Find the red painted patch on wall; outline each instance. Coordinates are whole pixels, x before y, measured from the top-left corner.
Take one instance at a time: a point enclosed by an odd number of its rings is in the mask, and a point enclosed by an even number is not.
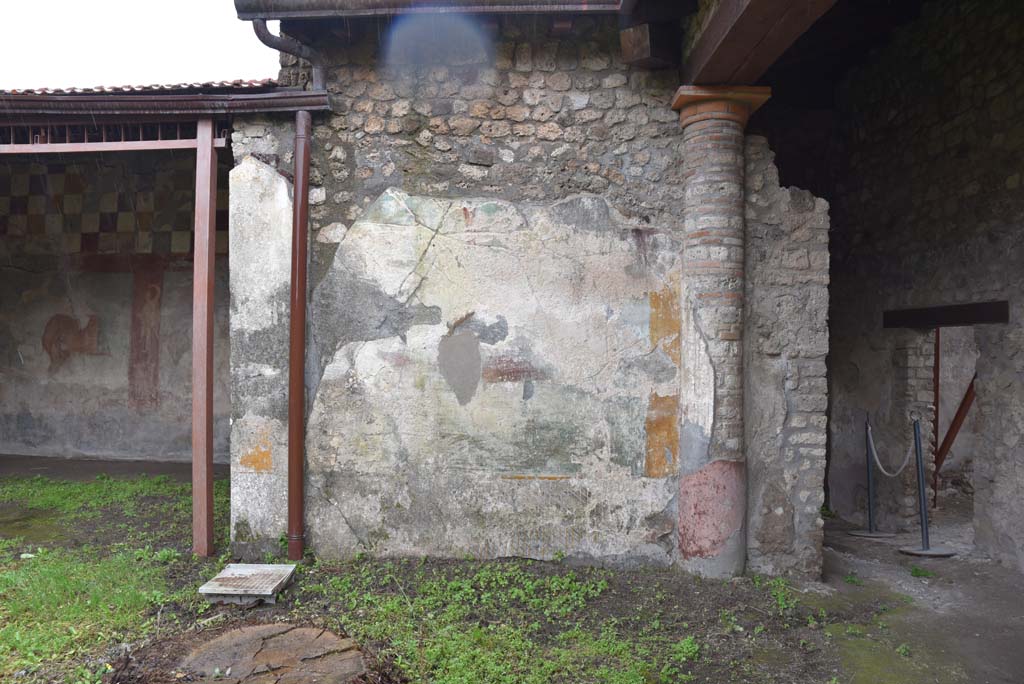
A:
[[[718,555],[726,541],[741,528],[745,509],[745,463],[720,460],[710,463],[701,469],[682,478],[680,482],[679,511],[679,549],[684,558],[709,558]]]
[[[486,383],[519,382],[527,380],[543,380],[548,376],[544,371],[533,366],[528,360],[509,356],[496,356],[487,361],[482,371],[482,377]]]
[[[129,366],[129,396],[131,405],[136,408],[153,408],[159,404],[160,317],[163,285],[163,268],[143,268],[134,271]]]
[[[98,320],[96,316],[89,316],[86,325],[80,328],[77,319],[65,314],[56,314],[49,319],[45,327],[41,340],[41,346],[50,358],[49,373],[54,373],[74,354],[89,354],[94,355],[98,353]]]

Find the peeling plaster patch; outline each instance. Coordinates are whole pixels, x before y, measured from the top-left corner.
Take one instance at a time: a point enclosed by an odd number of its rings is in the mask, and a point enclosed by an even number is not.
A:
[[[467,405],[475,393],[481,377],[481,361],[479,341],[475,333],[467,329],[460,329],[442,338],[438,346],[438,364],[442,375],[455,394],[460,405]]]
[[[684,558],[709,558],[719,555],[728,540],[743,526],[745,493],[744,463],[718,460],[713,462],[696,472],[681,478],[679,504],[679,549]]]

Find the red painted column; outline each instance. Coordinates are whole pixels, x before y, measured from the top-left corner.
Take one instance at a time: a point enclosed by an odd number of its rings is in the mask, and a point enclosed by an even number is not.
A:
[[[680,112],[683,137],[685,191],[682,296],[682,366],[683,384],[680,433],[679,560],[683,569],[707,576],[726,577],[742,574],[745,564],[746,475],[743,433],[743,382],[742,351],[744,291],[744,129],[750,114],[770,96],[767,88],[683,86],[677,93],[672,107]]]
[[[214,302],[215,224],[217,169],[217,160],[213,142],[213,121],[206,119],[198,122],[195,202],[193,288],[192,395],[193,402],[192,423],[192,489],[193,511],[193,550],[199,556],[211,556],[213,552],[213,372]]]

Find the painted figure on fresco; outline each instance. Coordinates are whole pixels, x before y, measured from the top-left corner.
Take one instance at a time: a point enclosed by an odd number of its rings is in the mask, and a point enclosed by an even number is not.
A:
[[[49,372],[53,374],[74,354],[97,354],[98,336],[98,320],[96,316],[90,316],[85,326],[79,327],[78,321],[73,317],[65,314],[56,314],[49,319],[45,327],[41,341],[43,350],[47,353],[50,359]]]

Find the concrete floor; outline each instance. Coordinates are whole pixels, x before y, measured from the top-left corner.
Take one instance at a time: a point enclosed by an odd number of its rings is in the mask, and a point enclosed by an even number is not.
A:
[[[178,481],[186,482],[191,481],[191,464],[187,462],[168,462],[88,459],[6,455],[0,453],[0,478],[12,476],[33,476],[40,475],[56,479],[77,480],[85,480],[94,479],[97,475],[104,474],[114,477],[131,477],[143,474],[150,475],[166,475]],[[228,478],[230,471],[230,466],[226,464],[214,464],[214,473],[216,478]]]
[[[907,556],[897,552],[902,546],[920,546],[920,532],[902,533],[891,539],[866,539],[847,535],[849,526],[837,521],[826,526],[825,551],[825,582],[836,589],[844,590],[844,579],[851,574],[914,600],[897,629],[906,630],[906,637],[925,645],[937,660],[963,669],[970,684],[1023,684],[1024,673],[1024,576],[1014,569],[996,563],[979,553],[973,546],[972,510],[969,497],[960,494],[941,499],[939,510],[931,509],[930,541],[932,547],[942,545],[958,552],[956,558],[932,559]],[[912,565],[933,572],[932,578],[914,577],[911,572]]]

